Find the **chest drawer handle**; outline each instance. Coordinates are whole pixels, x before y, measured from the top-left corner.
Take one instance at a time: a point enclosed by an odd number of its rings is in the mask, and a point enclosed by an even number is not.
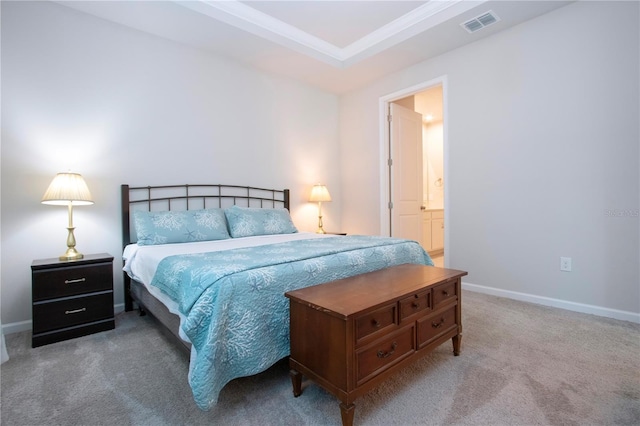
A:
[[[449,296],[449,295],[448,291],[444,290],[443,289],[442,294],[445,296]]]
[[[391,350],[387,352],[385,352],[381,350],[377,352],[377,357],[380,358],[386,358],[393,354],[394,353],[396,348],[397,348],[397,342],[393,341],[395,342],[392,343]]]
[[[419,302],[415,302],[415,300],[412,304],[413,309],[414,308],[418,308],[420,307],[420,303]]]
[[[378,320],[374,319],[372,319],[372,325],[377,328],[378,328],[382,325],[381,324]]]
[[[86,280],[86,278],[80,278],[78,279],[65,280],[64,283],[66,284],[70,284],[74,283],[85,282]]]
[[[444,323],[445,322],[445,318],[443,316],[440,321],[441,322],[432,322],[432,326],[433,328],[437,328],[441,327]]]
[[[65,311],[65,314],[73,314],[82,312],[86,311],[86,308],[81,308],[79,309],[72,310],[68,311]]]

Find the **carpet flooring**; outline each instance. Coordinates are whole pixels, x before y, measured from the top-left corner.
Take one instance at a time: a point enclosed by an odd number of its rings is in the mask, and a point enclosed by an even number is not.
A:
[[[355,425],[640,425],[640,325],[464,291],[462,355],[454,358],[450,341],[356,401]],[[194,404],[187,381],[188,361],[180,351],[166,340],[153,318],[131,312],[117,315],[115,330],[31,349],[29,331],[5,336],[10,358],[0,369],[0,422],[6,425],[340,425],[340,412],[337,400],[315,384],[303,380],[303,394],[293,398],[286,360],[282,360],[261,374],[232,381],[223,389],[216,407],[208,412],[201,411]]]

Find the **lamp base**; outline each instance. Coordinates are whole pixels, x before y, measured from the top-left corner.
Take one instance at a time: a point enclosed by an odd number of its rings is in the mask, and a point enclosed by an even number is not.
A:
[[[325,234],[326,232],[324,231],[323,226],[322,215],[319,215],[318,222],[318,228],[316,232],[316,233],[321,234]]]
[[[70,261],[82,259],[84,256],[75,249],[76,242],[74,234],[74,228],[71,223],[71,215],[70,218],[70,226],[66,229],[68,230],[67,245],[67,251],[63,255],[59,257],[59,260],[64,261]]]
[[[69,248],[63,255],[59,257],[59,260],[64,261],[70,261],[83,259],[84,255],[80,253],[75,250],[75,248]]]

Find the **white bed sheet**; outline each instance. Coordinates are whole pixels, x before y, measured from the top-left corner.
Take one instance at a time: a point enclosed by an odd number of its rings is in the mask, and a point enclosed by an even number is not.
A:
[[[185,318],[180,312],[176,303],[160,290],[150,284],[155,274],[159,263],[167,256],[182,254],[203,253],[264,245],[296,240],[327,237],[328,235],[304,232],[299,233],[258,236],[252,237],[234,238],[223,240],[186,243],[140,246],[136,244],[126,245],[123,254],[124,265],[123,270],[133,279],[143,284],[152,295],[163,303],[171,313],[178,315],[180,319],[180,337],[188,343],[188,337],[182,332],[182,325]]]

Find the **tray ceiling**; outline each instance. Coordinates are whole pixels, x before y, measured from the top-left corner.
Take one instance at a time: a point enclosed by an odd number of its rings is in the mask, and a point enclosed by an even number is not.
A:
[[[323,1],[309,0],[287,1],[240,1],[236,0],[214,1],[61,1],[56,3],[138,30],[224,56],[261,70],[294,78],[334,93],[343,93],[360,88],[386,75],[500,31],[565,5],[571,1],[486,1],[482,0],[376,1]],[[461,24],[490,10],[500,18],[499,23],[470,34]]]

